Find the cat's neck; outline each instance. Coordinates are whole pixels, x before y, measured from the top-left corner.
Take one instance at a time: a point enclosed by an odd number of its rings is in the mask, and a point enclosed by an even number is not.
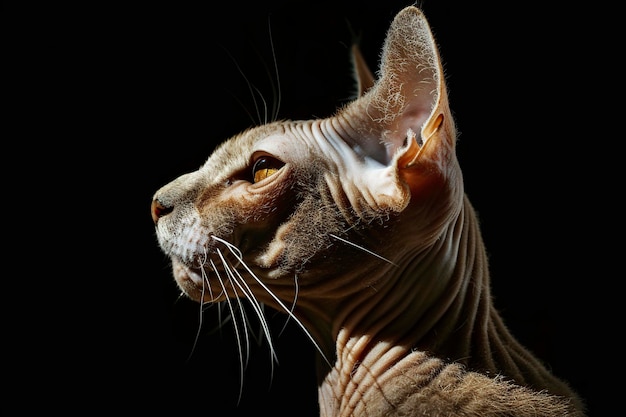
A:
[[[355,270],[349,280],[344,278],[344,282],[365,283],[360,290],[353,290],[348,297],[329,298],[321,302],[319,297],[308,303],[306,289],[301,289],[298,307],[301,311],[303,319],[320,340],[332,341],[332,346],[325,342],[325,355],[342,361],[341,352],[350,351],[351,355],[362,360],[371,349],[382,344],[402,348],[405,353],[415,349],[435,351],[451,360],[472,364],[477,367],[495,371],[497,364],[484,362],[491,359],[481,353],[489,342],[489,334],[504,332],[504,337],[509,335],[504,329],[490,324],[495,314],[490,298],[487,259],[473,210],[466,201],[456,220],[426,247],[410,247],[409,243],[414,232],[405,226],[395,231],[396,257],[390,259],[393,263],[373,262]],[[466,297],[468,291],[478,295],[477,297]],[[424,278],[429,276],[438,276],[436,280]],[[370,280],[373,276],[381,278],[374,281]],[[358,355],[355,349],[358,344]]]
[[[300,316],[320,343],[327,358],[335,361],[332,369],[320,361],[318,365],[320,380],[320,395],[335,398],[345,398],[345,391],[358,382],[357,374],[365,378],[385,378],[383,374],[393,368],[393,364],[407,359],[417,352],[428,354],[436,352],[439,359],[464,364],[469,369],[507,377],[523,385],[550,387],[556,393],[567,393],[567,388],[551,374],[517,342],[505,326],[493,305],[490,294],[487,258],[474,211],[466,198],[457,218],[427,250],[407,251],[394,260],[400,267],[380,262],[377,270],[371,265],[366,265],[358,273],[362,282],[373,276],[385,277],[347,298],[309,303],[305,295],[299,302]],[[420,278],[425,274],[438,276],[437,280]],[[361,368],[368,372],[356,372]]]

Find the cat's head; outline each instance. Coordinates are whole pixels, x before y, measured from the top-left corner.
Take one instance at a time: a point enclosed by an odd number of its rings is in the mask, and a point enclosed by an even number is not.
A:
[[[368,271],[391,266],[402,253],[421,250],[433,243],[460,209],[463,199],[462,179],[455,154],[456,131],[449,108],[443,72],[436,45],[427,22],[417,8],[407,8],[397,15],[388,31],[375,83],[356,50],[355,67],[362,94],[330,118],[301,121],[280,121],[252,128],[226,141],[218,147],[199,170],[182,176],[155,192],[152,213],[160,246],[172,259],[174,276],[181,289],[194,300],[220,301],[230,297],[249,297],[275,305],[275,296],[283,300],[293,300],[296,285],[300,300],[340,296],[372,283],[362,278]],[[356,285],[349,277],[361,277]]]

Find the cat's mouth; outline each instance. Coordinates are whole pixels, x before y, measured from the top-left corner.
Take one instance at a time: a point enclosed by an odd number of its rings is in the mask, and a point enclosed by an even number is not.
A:
[[[201,268],[188,266],[176,258],[172,258],[172,263],[173,273],[176,280],[180,286],[182,281],[190,281],[196,286],[201,286],[205,283],[206,275],[205,271]]]
[[[222,262],[228,262],[223,258],[218,262],[209,261],[197,266],[195,265],[189,265],[176,257],[172,257],[172,265],[173,275],[178,286],[190,298],[200,302],[218,302],[223,300],[225,295],[233,290],[232,286],[232,282],[228,275],[233,273],[235,265],[231,264],[224,266]]]
[[[202,268],[190,267],[176,259],[172,259],[173,274],[176,282],[181,291],[192,300],[199,302],[218,302],[222,292],[220,291],[216,293],[209,282],[206,271]]]

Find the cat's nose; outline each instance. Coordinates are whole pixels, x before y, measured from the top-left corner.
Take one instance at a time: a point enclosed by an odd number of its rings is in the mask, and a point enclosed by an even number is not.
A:
[[[172,211],[172,207],[167,207],[161,204],[161,202],[156,198],[154,198],[151,205],[151,215],[154,222],[156,224],[160,218],[166,215]]]

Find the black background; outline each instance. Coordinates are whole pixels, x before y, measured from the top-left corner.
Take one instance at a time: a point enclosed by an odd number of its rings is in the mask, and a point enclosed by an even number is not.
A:
[[[295,119],[328,116],[351,96],[352,86],[348,49],[353,31],[359,35],[366,60],[375,68],[388,23],[407,2],[387,1],[372,5],[340,0],[335,2],[263,1],[253,3],[147,2],[58,5],[19,10],[8,33],[8,45],[20,43],[13,61],[19,93],[12,99],[13,109],[43,116],[28,119],[15,139],[19,144],[36,126],[45,128],[39,157],[59,156],[53,171],[64,181],[45,187],[54,196],[74,197],[78,206],[47,199],[48,204],[63,213],[63,222],[55,223],[67,238],[79,238],[78,257],[61,242],[50,245],[74,265],[57,284],[61,293],[30,327],[51,369],[38,377],[28,391],[44,393],[58,387],[57,376],[68,373],[72,382],[53,403],[71,407],[73,393],[81,393],[98,409],[151,411],[175,405],[178,415],[317,415],[317,396],[313,365],[313,349],[297,327],[290,325],[278,336],[286,317],[270,313],[279,362],[272,376],[267,346],[252,347],[242,383],[232,326],[225,326],[220,333],[208,334],[217,319],[215,309],[208,309],[199,332],[198,305],[178,296],[167,260],[158,248],[149,209],[153,192],[179,175],[198,168],[216,144],[259,121],[247,78],[271,106],[278,103],[272,89],[280,81],[279,118]],[[494,4],[425,0],[421,4],[439,43],[449,84],[450,100],[460,133],[457,152],[465,175],[466,191],[480,215],[491,264],[494,301],[515,335],[586,398],[593,416],[603,407],[599,399],[603,384],[596,379],[597,340],[606,338],[597,324],[593,286],[607,276],[595,225],[585,217],[599,197],[587,177],[600,168],[580,161],[585,139],[580,120],[582,87],[570,83],[568,75],[577,65],[582,36],[568,11],[549,12],[532,3],[504,2]]]

